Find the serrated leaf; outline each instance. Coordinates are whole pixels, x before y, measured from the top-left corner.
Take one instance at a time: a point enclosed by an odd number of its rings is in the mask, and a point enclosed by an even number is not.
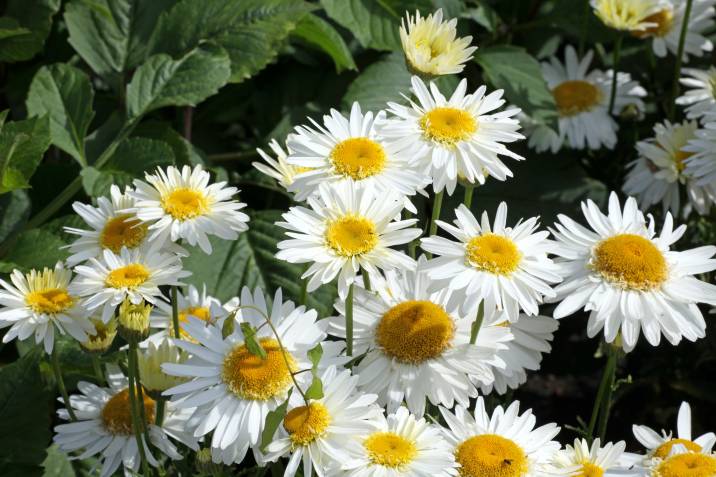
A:
[[[50,144],[50,124],[48,118],[44,117],[6,123],[0,131],[0,194],[17,189],[29,187],[29,181],[43,157]]]
[[[42,464],[44,471],[41,477],[75,477],[76,475],[68,456],[68,455],[59,450],[55,444],[47,449],[47,456]]]
[[[355,70],[356,66],[351,53],[342,37],[331,24],[316,15],[308,14],[301,19],[292,35],[317,48],[323,51],[333,59],[337,73],[346,69],[351,70]]]
[[[62,227],[66,225],[75,226],[83,226],[81,221],[77,215],[68,215],[50,221],[40,227],[21,232],[13,242],[12,246],[3,257],[4,264],[0,266],[1,271],[6,273],[15,268],[25,271],[33,268],[38,269],[45,267],[54,267],[57,262],[66,259],[69,255],[64,246],[77,237],[65,233]]]
[[[94,115],[93,106],[94,93],[89,79],[85,73],[78,69],[67,64],[60,63],[43,67],[35,74],[29,89],[26,105],[30,116],[37,116],[48,115],[50,122],[50,130],[52,143],[72,156],[82,165],[86,165],[85,142],[88,128]]]
[[[304,393],[306,399],[313,400],[319,399],[323,398],[324,394],[323,389],[323,384],[319,376],[314,374],[310,385]]]
[[[244,339],[244,344],[249,352],[250,353],[263,359],[267,359],[267,353],[263,348],[261,344],[256,338],[256,329],[246,322],[241,322],[240,326]]]
[[[262,69],[277,56],[280,47],[302,17],[310,8],[309,4],[301,0],[203,0],[199,2],[192,0],[182,0],[161,17],[156,33],[153,37],[154,53],[167,53],[177,57],[197,46],[203,41],[211,41],[225,48],[231,60],[231,82],[240,82],[252,76]]]
[[[40,52],[51,29],[53,16],[59,11],[61,0],[8,0],[6,3],[5,16],[0,18],[0,30],[5,32],[0,35],[0,62],[15,62],[28,60]]]
[[[170,146],[173,152],[177,165],[197,165],[205,163],[201,152],[190,142],[183,137],[167,122],[155,121],[144,121],[132,131],[134,136],[158,140],[164,142]]]
[[[483,69],[487,80],[496,88],[505,89],[505,99],[518,106],[535,121],[545,125],[556,131],[558,126],[558,114],[554,98],[543,77],[539,62],[522,48],[513,46],[497,46],[479,49],[474,58]]]
[[[127,88],[127,105],[129,117],[138,117],[156,109],[167,106],[194,106],[217,92],[228,81],[230,73],[230,61],[225,49],[209,44],[205,44],[191,51],[181,58],[176,60],[165,54],[154,55],[137,69]]]
[[[293,389],[291,388],[288,392],[287,399],[275,409],[267,413],[266,419],[264,425],[264,429],[261,436],[261,450],[265,452],[265,449],[272,441],[276,431],[283,420],[286,414],[289,402]]]

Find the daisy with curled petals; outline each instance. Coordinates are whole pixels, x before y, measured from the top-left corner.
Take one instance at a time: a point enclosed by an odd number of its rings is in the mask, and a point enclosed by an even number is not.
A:
[[[488,385],[494,381],[493,368],[505,368],[505,362],[497,357],[498,352],[505,349],[511,337],[508,328],[496,326],[483,326],[474,345],[470,343],[472,325],[475,315],[467,316],[460,314],[451,289],[445,288],[435,292],[430,291],[431,281],[425,272],[426,260],[421,256],[417,271],[388,272],[385,279],[372,282],[374,291],[368,291],[356,285],[353,310],[355,355],[366,354],[355,369],[359,376],[359,384],[363,391],[378,394],[380,404],[386,406],[389,413],[394,411],[405,401],[410,411],[419,416],[424,414],[427,399],[435,405],[454,406],[455,402],[468,406],[470,398],[477,397],[477,391],[472,382]],[[341,316],[331,318],[330,333],[345,339],[345,302],[339,299],[334,306]]]
[[[140,455],[134,432],[129,402],[129,393],[127,379],[117,370],[109,369],[109,388],[98,387],[94,384],[82,381],[77,384],[81,394],[70,396],[70,402],[78,421],[59,425],[55,427],[54,441],[61,451],[68,453],[79,452],[75,459],[86,459],[96,454],[101,464],[100,477],[107,477],[114,474],[122,465],[126,475],[137,475],[140,467]],[[185,431],[185,425],[190,412],[186,410],[179,410],[171,403],[167,403],[164,418],[161,425],[155,425],[156,402],[144,393],[144,414],[149,440],[154,448],[175,461],[182,458],[171,438],[177,440],[197,451],[196,441]],[[144,450],[148,463],[154,467],[159,465],[143,435]],[[62,420],[69,420],[68,409],[59,409],[58,414]]]
[[[464,79],[460,82],[450,98],[446,98],[432,81],[428,88],[418,76],[412,76],[412,90],[417,100],[406,106],[388,102],[389,110],[393,117],[379,125],[379,133],[385,137],[386,143],[398,147],[412,147],[412,154],[429,172],[435,192],[446,190],[449,195],[453,193],[459,177],[472,184],[484,184],[489,175],[503,182],[513,174],[498,156],[506,156],[520,161],[524,158],[508,149],[505,145],[525,138],[517,132],[520,128],[520,122],[513,117],[520,113],[519,108],[495,112],[504,105],[503,90],[498,90],[486,95],[486,87],[482,86],[471,94],[466,94],[468,82]]]
[[[393,269],[404,270],[414,269],[415,261],[403,252],[389,247],[405,244],[419,236],[421,232],[418,228],[410,228],[418,219],[396,220],[403,208],[403,202],[399,197],[386,191],[379,193],[371,188],[364,188],[349,184],[320,187],[317,196],[308,197],[309,209],[301,206],[293,207],[283,215],[285,222],[277,222],[279,226],[288,230],[287,235],[292,238],[279,242],[276,257],[291,263],[312,263],[301,279],[310,278],[306,289],[311,292],[322,284],[331,282],[337,275],[339,296],[345,299],[349,287],[361,268],[372,280],[381,278],[380,269],[387,270]]]
[[[686,106],[685,111],[689,119],[701,119],[706,113],[716,110],[716,67],[711,66],[708,70],[703,70],[688,68],[681,69],[684,76],[680,79],[680,83],[684,86],[688,88],[684,94],[676,99],[676,103],[683,106]]]
[[[354,102],[348,118],[335,110],[324,116],[322,126],[313,120],[315,129],[309,126],[298,126],[293,134],[289,135],[287,142],[290,153],[287,160],[289,164],[307,170],[295,176],[289,190],[295,193],[297,200],[304,200],[315,193],[321,183],[351,184],[376,190],[381,194],[394,191],[403,196],[412,196],[429,183],[429,178],[412,164],[413,160],[406,144],[389,143],[379,136],[376,130],[376,124],[384,120],[385,113],[362,112],[359,103]]]
[[[11,327],[3,336],[3,343],[7,343],[16,338],[23,341],[34,334],[36,344],[42,343],[47,354],[52,353],[56,328],[61,334],[68,334],[82,343],[94,332],[94,327],[88,319],[89,314],[81,304],[78,295],[71,291],[72,272],[64,267],[59,261],[53,269],[45,268],[41,271],[33,270],[25,274],[15,269],[10,275],[10,283],[0,278],[0,328]]]
[[[274,462],[281,457],[290,455],[283,477],[293,477],[301,465],[305,476],[310,476],[313,469],[318,477],[329,477],[341,474],[337,468],[349,458],[346,449],[352,440],[366,437],[380,425],[383,411],[375,404],[376,396],[372,394],[361,394],[356,391],[357,377],[352,375],[349,370],[338,371],[335,366],[329,366],[320,377],[324,387],[324,395],[321,399],[311,400],[307,405],[297,392],[290,397],[289,409],[277,434],[265,450],[265,460]]]
[[[711,184],[697,185],[698,180],[690,174],[689,159],[696,153],[688,151],[695,143],[698,124],[695,120],[672,124],[668,120],[654,127],[655,137],[645,141],[641,141],[635,144],[640,157],[628,165],[630,169],[626,176],[623,188],[625,193],[635,196],[641,207],[646,209],[661,202],[664,212],[669,211],[674,215],[687,217],[694,208],[701,215],[707,214],[713,201],[716,200],[716,188]],[[689,202],[682,207],[680,198],[682,185],[685,189]]]
[[[507,318],[512,322],[517,320],[521,308],[528,316],[536,315],[544,297],[556,296],[549,284],[561,281],[559,269],[547,255],[555,248],[555,243],[548,239],[549,232],[537,230],[539,226],[538,217],[533,217],[519,222],[513,227],[506,227],[507,205],[504,201],[498,207],[494,222],[491,227],[488,215],[484,211],[480,223],[463,203],[455,210],[456,218],[453,225],[438,220],[437,225],[458,240],[456,241],[437,236],[420,239],[423,250],[439,256],[427,262],[426,271],[437,287],[445,287],[460,293],[463,300],[462,310],[466,313],[477,308],[482,299],[486,310],[498,309],[505,310]]]
[[[562,318],[582,308],[590,312],[587,333],[592,338],[603,329],[605,341],[612,343],[620,333],[624,349],[629,352],[635,347],[641,329],[650,345],[658,346],[662,332],[670,343],[677,344],[684,337],[691,341],[705,336],[705,321],[696,303],[716,304],[716,286],[699,280],[693,276],[716,269],[716,261],[712,257],[716,251],[715,246],[705,246],[681,252],[669,249],[686,231],[685,224],[674,230],[672,214],[667,213],[661,235],[656,235],[653,217],[647,223],[634,198],[628,198],[622,210],[617,194],[611,193],[609,200],[608,214],[603,214],[592,200],[582,203],[582,210],[591,230],[560,214],[553,233],[560,244],[557,253],[562,257],[558,262],[566,281],[555,288],[560,302],[554,311],[554,318]]]
[[[548,150],[554,153],[560,150],[565,143],[572,149],[598,149],[603,146],[613,150],[617,140],[618,123],[610,116],[609,108],[613,71],[589,70],[594,53],[590,51],[580,60],[573,46],[566,46],[564,64],[555,56],[548,62],[542,63],[542,74],[555,100],[559,116],[557,133],[544,125],[534,124],[529,129],[529,146],[540,152]],[[618,72],[617,77],[617,87],[613,112],[618,113],[628,105],[634,105],[641,111],[645,108],[640,98],[646,96],[646,91],[627,73]]]
[[[182,327],[195,342],[177,339],[175,344],[192,356],[185,363],[167,363],[162,368],[167,374],[192,379],[165,392],[182,408],[196,408],[190,421],[195,424],[194,436],[198,438],[212,433],[210,445],[213,461],[227,464],[241,462],[249,448],[259,443],[267,413],[285,401],[289,390],[293,387],[292,373],[313,367],[306,354],[326,337],[324,329],[327,323],[317,321],[317,313],[302,306],[296,308],[291,301],[283,302],[281,289],[276,292],[270,314],[263,293],[258,287],[253,294],[245,287],[241,293],[241,307],[236,317],[237,325],[230,335],[223,337],[221,327],[190,317]],[[265,359],[251,353],[248,349],[239,323],[246,323],[257,329],[256,338],[266,353]],[[324,342],[324,354],[320,364],[328,366],[337,362],[338,348]],[[310,384],[310,373],[299,373],[294,376],[303,390]],[[279,336],[273,334],[271,327],[264,325],[268,315]]]
[[[182,324],[187,322],[190,316],[209,324],[215,324],[220,328],[223,324],[223,320],[230,314],[222,305],[220,301],[206,293],[206,285],[200,294],[195,285],[189,285],[187,295],[177,292],[177,307],[181,339],[192,341],[191,336],[182,328]],[[161,330],[151,336],[150,340],[158,342],[165,337],[175,338],[176,334],[173,325],[173,312],[171,304],[159,300],[150,318],[150,327]]]
[[[404,407],[399,407],[394,414],[390,414],[386,419],[381,415],[379,427],[370,434],[362,438],[359,446],[348,447],[350,454],[349,460],[342,466],[346,477],[448,477],[458,475],[458,469],[450,446],[443,437],[439,428],[430,424],[423,418],[417,418]]]
[[[254,162],[252,164],[256,169],[265,175],[276,180],[280,186],[287,190],[290,188],[298,174],[308,171],[310,169],[303,167],[295,166],[287,162],[288,154],[277,141],[272,139],[269,143],[269,147],[275,156],[275,159],[258,147],[256,151],[266,163]]]
[[[550,464],[555,452],[560,449],[560,444],[552,439],[559,433],[560,429],[556,424],[552,423],[535,428],[536,420],[530,409],[519,415],[519,402],[513,402],[507,409],[497,406],[491,416],[487,413],[483,397],[478,397],[473,417],[465,407],[458,405],[453,413],[441,407],[440,411],[449,428],[444,430],[446,438],[453,449],[461,477],[544,477],[570,474],[569,470],[554,469]]]
[[[606,26],[617,30],[628,31],[634,33],[639,32],[643,32],[652,27],[656,27],[658,23],[650,17],[657,14],[670,6],[669,0],[592,0],[590,2],[595,14]]]
[[[84,298],[83,305],[90,311],[101,308],[101,319],[105,323],[112,317],[116,308],[127,298],[134,305],[140,304],[142,300],[155,304],[162,295],[159,287],[166,285],[183,285],[179,280],[190,275],[190,272],[183,271],[181,261],[177,255],[159,252],[149,249],[139,249],[129,250],[123,247],[118,255],[110,250],[104,250],[100,258],[91,258],[87,264],[75,266],[75,271],[79,276],[69,287],[70,292]]]
[[[623,459],[624,450],[626,445],[624,441],[613,443],[606,443],[603,448],[598,437],[590,446],[585,439],[575,439],[573,446],[567,445],[565,449],[557,451],[553,460],[554,467],[567,470],[576,469],[574,476],[591,477],[614,477],[626,475],[622,473],[628,465]]]
[[[409,69],[416,74],[431,76],[437,76],[449,74],[457,74],[463,71],[465,63],[469,61],[477,47],[470,46],[472,40],[470,36],[458,38],[456,34],[457,18],[444,22],[442,9],[438,9],[434,14],[430,14],[423,18],[417,10],[414,17],[407,13],[405,19],[401,20],[400,35],[402,46]]]
[[[135,206],[126,210],[135,214],[142,223],[147,223],[151,241],[168,237],[174,242],[184,238],[191,246],[198,245],[205,253],[210,254],[212,249],[208,236],[214,235],[227,240],[235,240],[240,232],[247,230],[248,216],[239,210],[247,205],[232,199],[238,190],[233,187],[225,187],[227,182],[209,184],[210,174],[199,165],[192,168],[184,165],[181,170],[171,165],[165,171],[158,167],[155,174],[145,174],[145,182],[137,179],[134,182],[135,189],[131,194],[135,200]]]

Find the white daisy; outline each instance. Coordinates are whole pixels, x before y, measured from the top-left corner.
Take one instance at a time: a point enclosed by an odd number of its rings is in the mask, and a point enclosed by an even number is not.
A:
[[[560,448],[560,444],[552,439],[558,434],[560,429],[556,424],[552,423],[535,428],[536,420],[530,409],[519,416],[519,402],[513,402],[507,409],[497,406],[491,416],[487,414],[483,397],[477,399],[473,418],[465,407],[458,405],[453,413],[441,407],[440,411],[450,430],[445,430],[446,438],[453,448],[461,477],[544,477],[569,473],[552,467],[551,462],[554,455]]]
[[[689,451],[682,446],[676,445],[668,457],[662,458],[652,458],[645,462],[646,467],[640,477],[711,477],[716,476],[716,453],[694,452]]]
[[[415,73],[430,76],[436,76],[450,74],[457,74],[463,71],[465,63],[469,61],[477,47],[470,47],[472,36],[456,38],[457,18],[444,22],[442,9],[438,9],[434,14],[430,14],[426,17],[421,17],[420,12],[416,11],[414,18],[406,11],[406,18],[401,20],[400,35],[402,46],[409,69]]]
[[[561,281],[559,269],[547,255],[554,249],[554,242],[548,239],[549,232],[537,230],[539,226],[538,217],[521,220],[513,227],[506,227],[507,205],[503,201],[498,208],[492,227],[485,211],[479,223],[468,208],[461,204],[455,211],[457,217],[453,225],[438,220],[437,225],[458,240],[456,241],[437,236],[421,239],[422,249],[439,256],[428,262],[426,270],[436,287],[443,286],[462,293],[463,311],[476,310],[480,301],[484,301],[485,310],[498,309],[505,310],[510,321],[517,321],[520,308],[528,315],[536,315],[544,297],[554,297],[555,293],[549,284]]]
[[[359,446],[349,446],[350,458],[342,467],[346,477],[444,477],[455,476],[459,473],[451,448],[441,434],[440,429],[430,424],[423,418],[418,419],[404,407],[399,407],[394,414],[390,414],[386,420],[382,415],[378,429],[363,438]]]
[[[716,110],[716,67],[711,66],[708,70],[703,70],[688,68],[681,69],[684,76],[680,80],[681,84],[689,88],[683,95],[677,98],[676,103],[683,106],[687,106],[685,110],[689,119],[699,119],[703,117],[705,113]]]
[[[292,238],[278,243],[277,258],[293,263],[312,263],[301,278],[310,278],[307,289],[310,293],[324,283],[329,283],[338,275],[338,289],[340,297],[345,298],[350,284],[361,268],[372,279],[379,279],[381,270],[397,269],[402,270],[414,269],[416,262],[403,252],[389,247],[405,244],[419,236],[422,232],[416,228],[408,228],[416,223],[418,219],[394,220],[404,207],[399,197],[385,191],[380,193],[370,188],[358,187],[351,183],[338,186],[320,187],[317,195],[308,198],[309,209],[301,206],[293,207],[282,216],[286,222],[277,222],[279,226],[288,230],[287,235]]]
[[[696,138],[698,123],[694,121],[672,124],[668,120],[661,124],[656,124],[654,128],[655,137],[637,143],[636,148],[639,153],[639,158],[628,165],[630,169],[626,176],[623,188],[625,193],[635,196],[642,208],[646,209],[661,202],[664,212],[669,211],[676,215],[688,216],[694,208],[701,215],[707,214],[713,201],[716,200],[716,191],[715,187],[697,185],[697,180],[688,173],[688,159],[696,153],[688,151],[687,144]],[[682,185],[685,189],[689,202],[682,207],[680,198]]]
[[[164,394],[173,396],[173,400],[184,397],[176,404],[181,407],[197,407],[191,421],[197,425],[193,435],[200,437],[212,432],[211,451],[214,462],[232,463],[242,461],[249,447],[254,447],[259,443],[267,413],[285,401],[288,392],[293,386],[292,373],[312,367],[306,353],[324,339],[326,322],[317,322],[317,313],[302,306],[296,308],[291,301],[283,302],[281,289],[276,292],[270,313],[263,292],[257,288],[253,294],[245,287],[241,294],[241,308],[236,317],[237,325],[230,335],[224,338],[219,327],[191,317],[182,327],[198,344],[183,340],[176,340],[177,345],[192,356],[186,363],[164,365],[163,369],[168,375],[193,378],[188,382],[167,390]],[[247,323],[258,330],[256,337],[266,353],[265,359],[250,353],[245,343],[239,323]],[[336,360],[337,348],[325,342],[322,362],[326,367]],[[304,390],[310,382],[310,373],[298,373],[295,377]],[[261,326],[266,323],[265,315],[269,316],[279,335],[278,341],[269,326]],[[286,355],[282,352],[279,341],[285,349]]]
[[[186,331],[181,328],[182,324],[187,323],[190,316],[198,319],[208,324],[214,324],[221,328],[224,320],[229,314],[220,301],[206,293],[206,285],[200,294],[195,285],[189,285],[187,295],[177,291],[177,307],[181,339],[192,341],[192,339]],[[153,335],[148,339],[158,342],[165,337],[175,338],[175,332],[173,325],[173,312],[171,304],[163,301],[158,301],[153,313],[150,318],[150,327],[161,330]]]
[[[505,363],[496,355],[512,337],[507,328],[486,325],[480,330],[476,344],[470,344],[471,327],[476,315],[461,315],[449,289],[445,288],[437,292],[430,292],[431,281],[425,272],[426,262],[422,256],[416,272],[386,273],[386,280],[373,281],[373,292],[356,285],[354,299],[354,343],[356,356],[366,354],[355,369],[359,376],[359,384],[364,391],[379,394],[379,404],[386,406],[389,413],[395,411],[404,400],[412,413],[421,416],[425,413],[426,398],[435,405],[441,404],[451,408],[456,402],[468,406],[469,398],[478,396],[472,381],[489,386],[494,379],[492,368],[505,368]],[[334,305],[340,316],[331,318],[330,333],[345,339],[345,302],[339,299]]]
[[[309,168],[291,165],[287,161],[289,153],[285,151],[277,141],[273,139],[269,142],[269,146],[275,157],[275,159],[258,147],[256,151],[266,163],[254,162],[252,164],[258,171],[276,180],[280,186],[287,190],[293,183],[298,174],[308,171]]]
[[[124,467],[126,475],[136,475],[140,467],[140,460],[137,442],[134,432],[129,404],[129,393],[127,380],[119,373],[110,373],[109,380],[110,388],[103,388],[81,380],[77,386],[81,394],[70,396],[70,402],[78,421],[55,426],[54,441],[61,451],[68,453],[78,451],[80,454],[73,458],[84,459],[97,455],[102,466],[98,476],[105,477],[112,475],[120,466]],[[196,450],[195,440],[183,430],[190,411],[176,409],[172,403],[167,403],[164,418],[161,426],[155,424],[156,402],[145,394],[143,403],[149,439],[152,446],[175,461],[182,458],[169,436]],[[145,455],[150,465],[157,467],[158,462],[143,437]],[[67,409],[59,409],[58,414],[62,420],[70,420]]]
[[[295,177],[289,189],[296,194],[296,200],[304,200],[311,195],[316,194],[318,186],[325,183],[336,183],[340,185],[351,183],[376,190],[380,194],[394,191],[401,195],[412,196],[429,183],[429,178],[413,164],[408,145],[384,141],[376,131],[376,124],[384,120],[385,112],[381,111],[375,115],[371,112],[362,113],[360,106],[357,102],[352,105],[349,118],[345,117],[336,110],[331,110],[330,114],[323,117],[323,126],[312,120],[315,129],[308,126],[299,126],[295,129],[296,133],[289,135],[287,143],[290,153],[287,162],[291,165],[308,169]]]
[[[641,329],[649,343],[654,346],[659,345],[661,332],[671,344],[677,344],[684,337],[692,341],[705,336],[705,321],[696,303],[716,304],[716,286],[699,280],[693,276],[716,269],[716,260],[711,258],[716,252],[716,246],[706,246],[680,252],[669,249],[686,232],[685,224],[673,230],[673,218],[668,212],[661,233],[657,237],[653,218],[646,219],[633,198],[628,198],[622,211],[617,194],[611,193],[609,201],[608,215],[603,214],[592,200],[582,203],[582,211],[592,230],[585,228],[566,216],[560,214],[553,233],[562,246],[557,251],[563,258],[559,263],[566,278],[556,289],[561,302],[554,311],[554,318],[562,318],[582,308],[590,312],[587,333],[592,338],[604,328],[604,339],[611,344],[620,333],[624,349],[630,351],[636,344]]]
[[[595,15],[608,27],[619,30],[635,32],[641,32],[657,25],[650,17],[658,13],[670,5],[668,0],[591,0],[591,5],[594,10]]]
[[[716,110],[712,113],[707,113],[704,117],[707,121],[702,128],[694,132],[695,136],[683,150],[689,156],[685,162],[684,174],[692,178],[694,182],[694,187],[704,190],[710,201],[716,201],[716,148],[716,114]]]
[[[240,232],[247,230],[248,216],[239,210],[247,205],[232,199],[238,190],[233,187],[225,187],[227,182],[209,184],[210,174],[198,165],[193,168],[185,165],[181,170],[171,165],[165,171],[158,167],[155,174],[145,174],[146,182],[136,179],[134,183],[135,189],[131,194],[136,201],[134,206],[126,211],[134,213],[141,222],[150,224],[148,229],[151,233],[148,240],[152,241],[168,237],[173,241],[183,239],[193,246],[198,244],[205,253],[211,253],[212,249],[207,235],[214,235],[227,240],[235,240]]]
[[[615,443],[607,443],[602,447],[599,437],[590,446],[585,439],[575,439],[574,446],[567,445],[565,449],[557,452],[554,457],[553,463],[556,468],[565,470],[576,469],[574,476],[593,477],[614,477],[626,475],[623,472],[628,465],[622,460],[626,444],[622,441]]]
[[[291,454],[284,472],[284,477],[293,477],[302,463],[303,476],[310,476],[313,469],[318,477],[330,477],[338,474],[338,467],[348,459],[347,447],[352,440],[363,438],[380,426],[383,411],[374,404],[376,396],[372,394],[361,394],[356,392],[357,376],[352,376],[349,370],[337,371],[336,366],[329,366],[320,377],[324,387],[324,396],[320,399],[312,400],[307,405],[298,393],[293,393],[290,399],[289,409],[283,420],[283,424],[272,442],[267,446],[265,458],[269,461],[275,461],[279,458]]]
[[[580,60],[573,46],[567,46],[565,50],[565,63],[561,62],[556,56],[551,58],[549,62],[542,63],[542,72],[545,80],[554,97],[559,115],[559,132],[554,132],[546,126],[536,125],[529,133],[529,146],[540,152],[550,150],[554,153],[560,150],[565,141],[571,149],[598,149],[603,146],[612,149],[616,146],[618,125],[608,112],[612,83],[612,71],[589,70],[593,55],[591,50]],[[644,110],[644,104],[640,98],[646,96],[646,91],[627,73],[618,72],[617,77],[617,87],[613,112],[617,114],[627,105],[634,105],[640,110]]]
[[[34,334],[36,344],[43,343],[45,351],[49,354],[53,351],[55,328],[62,334],[68,334],[80,342],[85,342],[95,329],[88,318],[89,314],[81,304],[78,295],[70,290],[71,286],[72,272],[64,267],[59,261],[53,269],[45,268],[41,271],[33,270],[26,274],[14,269],[10,276],[10,283],[0,278],[0,328],[11,327],[3,336],[3,343],[7,343],[16,338],[23,341]]]
[[[521,110],[516,109],[494,112],[505,104],[502,89],[486,95],[486,87],[482,86],[471,94],[466,94],[467,82],[464,78],[457,87],[450,98],[446,99],[435,84],[431,82],[429,90],[420,78],[413,76],[411,90],[419,102],[410,101],[410,107],[388,102],[389,110],[393,117],[379,126],[379,133],[386,138],[386,143],[402,148],[411,146],[413,156],[428,170],[432,179],[434,191],[439,192],[445,189],[450,196],[453,192],[459,177],[472,184],[478,183],[483,184],[489,175],[503,182],[513,174],[498,156],[507,156],[520,161],[524,158],[509,150],[505,145],[524,138],[518,131],[520,127],[519,121],[514,118]]]
[[[183,271],[180,258],[176,255],[142,249],[129,250],[123,247],[119,254],[105,249],[100,258],[91,258],[87,264],[75,266],[75,271],[79,276],[69,287],[70,292],[84,298],[83,305],[90,311],[102,308],[101,320],[106,323],[112,316],[116,308],[127,298],[133,304],[139,304],[144,300],[154,305],[162,295],[159,287],[166,285],[182,285],[180,279],[190,275],[190,272]]]

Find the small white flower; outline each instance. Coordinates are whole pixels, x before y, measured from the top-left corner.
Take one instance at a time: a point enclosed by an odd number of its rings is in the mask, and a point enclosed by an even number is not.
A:
[[[256,150],[266,163],[254,162],[252,164],[258,171],[276,180],[280,186],[287,190],[293,183],[297,175],[304,172],[308,172],[309,168],[297,166],[288,163],[287,160],[289,153],[285,151],[276,140],[271,140],[268,145],[275,156],[275,159],[258,147]]]
[[[664,9],[670,6],[669,0],[591,0],[591,5],[594,10],[595,15],[607,26],[614,29],[628,31],[635,33],[641,33],[652,27],[656,27],[657,23],[651,17],[656,15]]]
[[[220,301],[206,293],[206,285],[200,294],[194,285],[190,285],[187,295],[177,291],[177,308],[181,339],[192,341],[192,339],[186,331],[180,328],[183,324],[188,322],[190,316],[210,324],[214,324],[221,328],[225,319],[232,310],[228,310],[223,307]],[[173,312],[171,304],[163,301],[158,301],[150,320],[150,327],[161,330],[153,335],[148,339],[156,342],[160,341],[165,337],[175,338],[175,331],[173,325]]]
[[[694,187],[703,190],[710,202],[716,202],[716,110],[712,113],[707,113],[703,118],[705,121],[703,128],[696,130],[694,136],[682,150],[690,156],[685,161],[685,168],[683,173],[689,177],[693,178]],[[707,201],[702,210],[708,210],[709,203]]]
[[[557,452],[554,457],[553,464],[558,469],[573,470],[575,476],[592,477],[614,477],[628,475],[624,472],[628,466],[623,457],[626,444],[622,441],[615,443],[607,443],[602,447],[599,437],[590,446],[585,439],[575,439],[573,446],[567,445],[565,449]]]
[[[683,106],[687,106],[685,110],[689,119],[701,119],[706,113],[716,110],[716,67],[711,66],[708,70],[703,70],[688,68],[682,69],[683,76],[680,80],[681,84],[689,88],[683,95],[676,99],[676,103]]]

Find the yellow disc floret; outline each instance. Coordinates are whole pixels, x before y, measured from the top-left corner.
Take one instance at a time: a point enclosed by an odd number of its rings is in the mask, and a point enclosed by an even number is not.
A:
[[[695,452],[701,452],[702,449],[700,445],[693,442],[689,440],[683,439],[672,439],[662,444],[654,450],[653,455],[659,458],[664,459],[669,456],[674,445],[678,444],[684,446],[688,451]]]
[[[461,465],[459,470],[461,477],[522,477],[526,475],[529,469],[527,457],[524,451],[512,441],[501,436],[492,434],[485,434],[472,437],[458,445],[455,454],[456,461]]]
[[[127,265],[110,271],[105,281],[107,286],[114,288],[128,288],[132,289],[141,285],[147,281],[151,275],[149,269],[142,264],[138,263],[131,263]]]
[[[356,180],[360,180],[378,174],[384,169],[387,158],[384,148],[377,142],[368,138],[362,137],[357,137],[344,140],[335,145],[330,154],[330,159],[336,173]]]
[[[667,263],[661,251],[647,238],[633,234],[619,234],[606,239],[599,242],[595,248],[592,267],[607,280],[624,288],[645,291],[657,288],[666,280],[668,273]]]
[[[189,316],[194,317],[208,324],[211,323],[212,317],[208,307],[196,306],[190,306],[186,308],[179,310],[178,317],[180,325],[180,334],[182,339],[194,342],[197,342],[193,337],[182,328],[181,324],[188,323],[189,321]],[[170,322],[170,334],[174,336],[174,330],[173,323]]]
[[[173,190],[161,198],[161,204],[164,210],[175,219],[182,221],[192,219],[206,213],[209,209],[209,201],[205,195],[201,192],[190,188],[182,187]]]
[[[328,411],[324,405],[318,402],[313,402],[306,406],[302,406],[295,408],[288,412],[284,418],[283,424],[294,446],[304,446],[310,444],[325,433],[331,421],[331,417]]]
[[[641,30],[633,31],[632,35],[638,38],[645,38],[653,36],[656,37],[662,37],[667,35],[672,30],[673,26],[674,14],[672,8],[666,8],[644,18],[643,23],[652,23],[653,25]]]
[[[712,455],[708,455],[700,453],[684,453],[674,455],[668,458],[659,464],[654,473],[656,477],[712,477],[716,476],[716,457]]]
[[[438,357],[450,346],[454,333],[454,324],[452,319],[442,307],[429,301],[411,300],[399,304],[389,309],[382,317],[376,329],[376,341],[386,355],[404,363],[419,364],[429,359]]]
[[[122,246],[131,249],[139,246],[147,235],[148,226],[140,221],[131,214],[122,214],[108,220],[100,234],[100,243],[103,248],[108,249],[115,253],[120,253]]]
[[[101,420],[106,430],[112,434],[121,435],[130,435],[133,433],[132,420],[130,408],[129,389],[124,389],[110,398],[104,406],[101,412]],[[146,424],[150,424],[154,422],[155,410],[155,401],[144,393],[143,394],[144,415]]]
[[[261,338],[260,343],[266,353],[265,359],[249,352],[245,345],[239,345],[229,352],[224,359],[222,370],[222,379],[228,389],[241,399],[252,400],[267,400],[283,394],[292,385],[291,372],[295,370],[296,365],[293,357],[286,351],[285,357],[277,341],[273,339]]]
[[[461,109],[449,107],[438,107],[424,114],[419,121],[419,123],[424,135],[428,140],[439,143],[448,147],[454,147],[457,143],[471,138],[478,128],[478,123],[471,113]]]
[[[363,444],[366,450],[368,457],[373,464],[393,468],[402,469],[412,462],[418,452],[415,443],[397,434],[390,432],[378,432],[372,434],[365,440]]]
[[[585,462],[582,466],[581,472],[573,477],[603,477],[605,472],[603,468],[590,462]]]
[[[508,238],[497,234],[488,233],[473,238],[466,244],[466,259],[468,263],[479,270],[501,275],[509,275],[518,269],[521,261],[522,255],[515,243]]]
[[[378,236],[375,225],[371,220],[357,215],[347,215],[328,223],[325,233],[325,237],[327,244],[337,255],[345,257],[351,257],[364,254],[374,249],[378,242]]]
[[[66,289],[60,288],[48,288],[46,289],[38,290],[27,293],[25,299],[27,306],[35,312],[49,315],[61,313],[73,307],[76,300],[68,293]]]
[[[601,90],[596,86],[586,81],[580,80],[570,80],[561,83],[552,90],[553,95],[559,112],[561,116],[566,117],[573,116],[584,112],[589,111],[599,104],[602,98]]]

